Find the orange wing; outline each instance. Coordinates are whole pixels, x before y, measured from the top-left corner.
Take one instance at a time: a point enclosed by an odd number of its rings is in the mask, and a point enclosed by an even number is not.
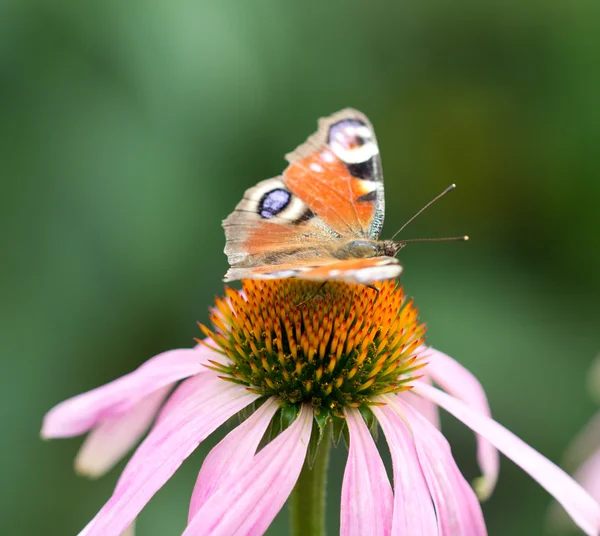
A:
[[[293,152],[285,156],[290,163],[283,175],[283,183],[330,227],[342,236],[377,239],[383,225],[384,203],[383,178],[378,146],[372,125],[365,116],[356,110],[346,109],[319,121],[319,130]]]
[[[331,255],[331,251],[339,240],[339,234],[329,227],[301,200],[290,191],[280,178],[272,178],[261,182],[247,191],[236,208],[223,223],[226,236],[225,252],[228,257],[230,268],[225,277],[226,282],[250,276],[248,270],[263,269],[269,271],[278,270],[280,265],[289,264],[317,266],[324,263],[336,261]]]

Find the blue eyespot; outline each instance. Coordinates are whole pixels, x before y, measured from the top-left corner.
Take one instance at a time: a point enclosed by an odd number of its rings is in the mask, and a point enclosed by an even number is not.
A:
[[[365,144],[367,140],[357,132],[361,129],[366,129],[367,127],[364,122],[358,119],[344,119],[330,126],[328,138],[328,143],[331,144],[339,135],[348,145],[359,147]]]
[[[278,214],[286,208],[290,202],[291,198],[291,193],[283,189],[275,189],[263,195],[258,205],[258,212],[260,216],[266,219],[270,219]]]

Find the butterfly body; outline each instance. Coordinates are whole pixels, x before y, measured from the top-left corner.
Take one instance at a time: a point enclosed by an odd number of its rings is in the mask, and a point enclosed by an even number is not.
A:
[[[319,130],[292,153],[286,155],[289,165],[281,176],[265,180],[246,191],[242,200],[231,215],[223,222],[227,241],[225,250],[231,267],[225,277],[226,281],[241,279],[269,279],[292,277],[314,280],[337,280],[367,284],[380,280],[397,277],[402,269],[395,256],[404,244],[400,242],[378,240],[384,217],[384,191],[379,150],[373,129],[367,118],[356,110],[346,109],[319,121]]]

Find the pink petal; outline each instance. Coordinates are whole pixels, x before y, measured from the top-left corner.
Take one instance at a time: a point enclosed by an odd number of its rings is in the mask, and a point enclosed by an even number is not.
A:
[[[187,380],[182,382],[171,394],[164,405],[159,412],[156,420],[155,427],[161,424],[164,420],[168,420],[174,412],[176,415],[180,410],[181,405],[191,398],[195,399],[198,403],[205,402],[212,394],[212,390],[208,388],[218,378],[218,374],[214,371],[205,368],[204,371]]]
[[[279,406],[276,398],[272,397],[268,400],[246,420],[227,435],[218,445],[213,448],[206,458],[199,473],[191,499],[188,520],[190,522],[206,500],[223,482],[227,481],[244,467],[250,464],[258,446]]]
[[[213,374],[201,374],[184,382],[182,388],[189,395],[178,400],[177,408],[171,407],[169,415],[156,424],[134,454],[125,468],[111,498],[84,530],[85,536],[102,536],[119,535],[136,517],[145,505],[172,475],[186,458],[197,448],[198,444],[223,423],[259,397],[238,385],[223,381]]]
[[[445,391],[464,402],[475,410],[489,417],[491,414],[485,392],[479,382],[473,374],[449,356],[432,348],[428,348],[428,364],[426,368],[428,376]],[[499,453],[485,438],[477,435],[477,457],[483,476],[474,483],[478,495],[481,500],[486,500],[494,490],[498,478],[499,468]]]
[[[311,433],[313,416],[311,406],[303,404],[299,414],[293,424],[257,454],[252,461],[219,487],[200,508],[185,531],[183,536],[228,536],[233,535],[256,536],[264,533],[289,496],[298,478],[305,459]]]
[[[207,370],[203,364],[213,357],[219,355],[202,346],[191,349],[172,350],[158,355],[146,362],[134,371],[105,385],[62,402],[47,413],[44,419],[41,435],[45,438],[58,437],[69,437],[81,434],[96,426],[99,422],[107,418],[121,415],[133,408],[138,402],[153,392],[184,378]]]
[[[418,458],[435,506],[438,520],[438,529],[441,535],[472,536],[487,535],[485,524],[478,499],[470,486],[460,472],[452,455],[450,447],[447,441],[439,431],[409,405],[394,395],[384,395],[378,399],[386,403],[402,417],[406,420],[407,426],[412,430]]]
[[[597,412],[595,416],[588,422],[584,428],[574,440],[569,447],[565,457],[565,463],[571,467],[575,467],[580,465],[593,454],[600,444],[600,412]]]
[[[597,450],[591,454],[587,460],[578,468],[573,477],[596,501],[600,503],[600,442],[596,443]],[[557,502],[553,502],[550,507],[547,520],[550,526],[557,529],[554,532],[558,531],[568,533],[573,527],[573,522],[562,507]]]
[[[436,428],[441,429],[440,419],[438,406],[426,399],[418,396],[409,391],[403,391],[397,395],[407,402],[432,423]],[[424,370],[425,374],[420,381],[422,381],[431,384],[431,380],[427,374],[427,366]]]
[[[359,411],[355,409],[345,409],[345,415],[350,437],[350,446],[343,481],[341,507],[341,527],[340,534],[344,536],[370,536],[389,535],[391,530],[393,497],[391,486],[382,460],[371,435]]]
[[[134,446],[147,430],[152,422],[158,410],[171,390],[171,386],[166,386],[148,395],[128,412],[122,415],[107,418],[95,427],[86,438],[75,459],[75,468],[79,474],[93,478],[99,477],[107,472]]]
[[[387,406],[372,406],[371,408],[381,427],[386,438],[392,458],[394,477],[394,503],[393,520],[391,534],[395,536],[438,536],[436,516],[430,493],[419,462],[413,437],[404,422],[394,409]]]
[[[600,447],[577,471],[573,477],[600,503]]]
[[[600,530],[600,507],[587,492],[562,470],[498,423],[480,413],[473,410],[462,402],[433,387],[422,384],[414,385],[414,391],[431,400],[460,420],[474,431],[485,437],[497,448],[532,476],[535,480],[555,497],[561,504],[581,529],[590,536],[597,536]]]

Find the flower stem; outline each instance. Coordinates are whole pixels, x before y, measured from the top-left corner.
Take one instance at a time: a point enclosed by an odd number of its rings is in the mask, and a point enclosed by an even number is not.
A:
[[[290,497],[289,504],[290,510],[291,536],[326,536],[326,526],[325,513],[327,472],[331,439],[331,426],[328,425],[319,444],[312,468],[309,468],[307,459],[305,462],[299,478]]]

